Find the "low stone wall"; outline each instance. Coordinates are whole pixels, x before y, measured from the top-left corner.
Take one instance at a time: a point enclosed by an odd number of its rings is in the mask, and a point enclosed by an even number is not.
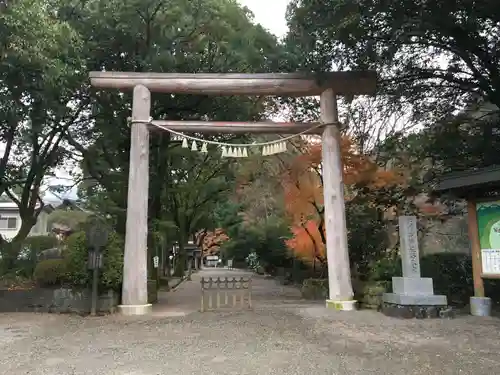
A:
[[[90,313],[91,303],[91,290],[74,290],[67,288],[59,288],[55,289],[43,288],[35,288],[28,290],[0,290],[0,312],[39,312],[62,313],[69,313],[86,314]],[[119,302],[119,295],[115,292],[109,291],[99,296],[97,307],[98,311],[102,313],[114,313]]]

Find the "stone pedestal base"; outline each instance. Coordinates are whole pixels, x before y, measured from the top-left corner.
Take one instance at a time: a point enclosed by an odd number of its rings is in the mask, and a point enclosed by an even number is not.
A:
[[[340,301],[336,300],[326,300],[326,306],[327,308],[331,308],[340,311],[355,311],[357,306],[357,301],[355,300]]]
[[[400,305],[426,306],[442,306],[447,305],[447,297],[443,295],[435,295],[431,294],[427,295],[414,295],[391,293],[383,293],[383,302]]]
[[[418,319],[441,318],[454,318],[454,313],[452,308],[445,305],[402,305],[383,302],[381,310],[383,314],[387,316],[392,317],[407,319],[417,318]]]
[[[127,316],[144,315],[150,314],[152,311],[152,304],[147,304],[143,305],[119,305],[118,308],[118,312],[123,315]]]
[[[408,277],[392,277],[392,285],[394,294],[419,295],[433,295],[433,282],[432,278]]]

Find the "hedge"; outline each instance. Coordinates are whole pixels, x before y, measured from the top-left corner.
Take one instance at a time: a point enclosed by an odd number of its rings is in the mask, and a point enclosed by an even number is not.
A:
[[[65,282],[66,274],[66,263],[64,259],[48,259],[39,262],[36,266],[34,271],[33,276],[35,280],[38,285],[43,287],[61,285]]]
[[[29,248],[34,254],[39,255],[42,251],[57,247],[59,244],[57,237],[53,235],[39,235],[35,236],[31,236],[26,238],[23,242],[23,248]]]
[[[472,259],[470,255],[459,253],[440,253],[423,256],[420,261],[422,277],[429,277],[433,279],[434,293],[448,296],[448,304],[462,306],[469,304],[470,297],[474,295],[472,273]],[[385,258],[373,264],[367,281],[363,282],[355,291],[356,297],[365,307],[376,308],[380,303],[380,298],[383,293],[392,291],[392,276],[402,276],[401,258]],[[321,298],[321,294],[328,290],[328,283],[313,279],[304,281],[302,291],[305,298]],[[485,280],[485,294],[492,299],[494,303],[500,303],[500,280]]]
[[[88,254],[88,249],[85,232],[78,232],[71,235],[67,240],[67,246],[64,256],[66,263],[67,270],[66,277],[68,284],[78,287],[90,287],[92,278],[91,273],[87,268]],[[108,237],[108,242],[103,251],[103,267],[101,270],[99,280],[99,288],[103,290],[113,289],[118,290],[122,287],[123,257],[124,242],[117,234],[112,232]]]
[[[22,276],[28,278],[32,277],[40,255],[44,251],[57,247],[59,243],[58,239],[52,235],[39,235],[27,237],[23,242],[21,254],[24,256],[18,258],[15,265],[16,269],[15,272],[18,276]]]

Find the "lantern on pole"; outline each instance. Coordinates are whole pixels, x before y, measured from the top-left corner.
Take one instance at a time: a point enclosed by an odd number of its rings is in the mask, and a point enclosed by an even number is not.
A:
[[[108,230],[105,224],[97,221],[91,223],[85,232],[88,246],[88,268],[93,271],[92,284],[91,313],[91,315],[95,316],[97,311],[98,287],[99,269],[101,269],[103,265],[103,257],[102,250],[106,245],[108,241]]]

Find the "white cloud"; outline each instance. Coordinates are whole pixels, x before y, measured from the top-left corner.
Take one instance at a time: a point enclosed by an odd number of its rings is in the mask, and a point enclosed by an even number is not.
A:
[[[240,4],[249,8],[255,14],[255,22],[260,24],[278,37],[284,36],[288,30],[285,17],[287,6],[290,0],[239,0]]]

